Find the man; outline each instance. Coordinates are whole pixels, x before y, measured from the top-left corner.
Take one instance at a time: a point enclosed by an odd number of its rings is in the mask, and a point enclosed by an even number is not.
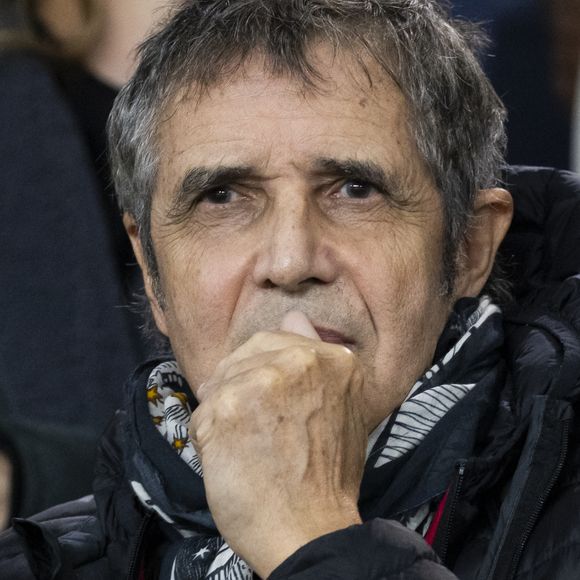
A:
[[[579,520],[571,511],[578,499],[572,406],[579,374],[578,280],[554,265],[546,264],[543,284],[560,279],[559,291],[535,289],[533,304],[518,310],[509,326],[490,296],[501,291],[493,260],[513,216],[510,193],[499,187],[504,112],[468,46],[468,33],[449,22],[438,4],[425,0],[211,1],[186,1],[183,10],[143,47],[138,71],[117,102],[110,123],[110,144],[125,224],[141,267],[155,325],[169,341],[173,355],[142,366],[129,382],[127,406],[105,438],[95,486],[96,516],[90,498],[15,524],[15,532],[5,537],[2,551],[15,577],[104,578],[423,578],[569,578],[575,568],[580,540]],[[537,209],[541,190],[561,191],[569,214],[576,208],[571,179],[540,172],[529,177]]]

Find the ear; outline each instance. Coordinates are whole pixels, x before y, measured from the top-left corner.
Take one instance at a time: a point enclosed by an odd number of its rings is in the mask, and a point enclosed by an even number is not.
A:
[[[152,275],[150,273],[144,250],[139,233],[139,229],[133,217],[126,212],[123,216],[123,222],[126,230],[131,242],[135,256],[143,274],[144,284],[146,295],[152,310],[153,316],[157,327],[161,333],[168,337],[166,318],[164,311],[159,302],[159,299],[155,291]]]
[[[498,248],[505,236],[511,223],[513,212],[512,198],[509,192],[500,188],[479,190],[476,198],[473,217],[470,222],[465,242],[460,255],[459,269],[456,284],[457,297],[472,296],[478,296],[488,279],[491,272]]]

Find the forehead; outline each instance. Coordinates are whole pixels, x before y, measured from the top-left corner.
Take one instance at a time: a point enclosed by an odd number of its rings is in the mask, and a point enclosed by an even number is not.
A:
[[[372,61],[362,63],[349,54],[335,52],[320,46],[311,56],[320,77],[314,87],[289,76],[273,76],[260,57],[252,58],[235,76],[199,95],[195,89],[183,92],[167,109],[158,131],[158,142],[160,157],[158,190],[169,191],[192,166],[207,166],[223,165],[256,167],[266,175],[274,176],[289,170],[306,171],[315,159],[358,159],[382,165],[390,172],[395,171],[428,180],[429,176],[410,135],[408,106],[403,95],[391,78]]]

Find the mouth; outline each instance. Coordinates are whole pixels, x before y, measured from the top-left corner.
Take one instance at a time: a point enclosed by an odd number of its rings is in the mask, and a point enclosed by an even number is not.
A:
[[[348,337],[334,330],[316,326],[314,327],[323,342],[342,345],[352,350],[353,350],[355,346],[355,341],[350,337]]]

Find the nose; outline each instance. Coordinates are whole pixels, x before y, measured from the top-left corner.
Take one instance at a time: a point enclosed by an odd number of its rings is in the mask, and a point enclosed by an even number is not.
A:
[[[265,226],[259,245],[259,251],[254,270],[254,281],[261,288],[279,288],[287,292],[299,292],[311,285],[331,283],[337,277],[337,267],[328,234],[315,210],[309,206],[308,201],[294,199],[292,203],[280,204],[273,211]]]

